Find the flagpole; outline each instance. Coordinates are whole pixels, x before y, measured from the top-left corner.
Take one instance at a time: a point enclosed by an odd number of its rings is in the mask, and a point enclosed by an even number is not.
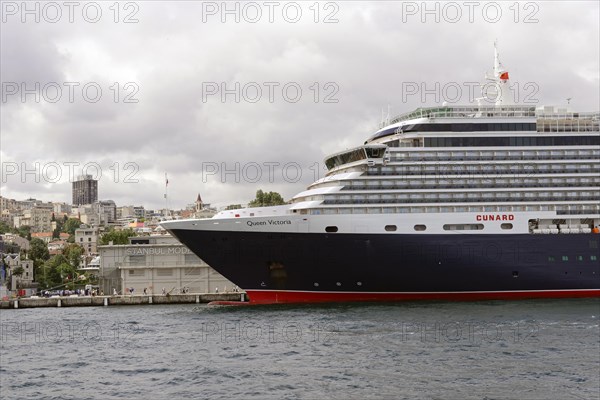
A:
[[[165,174],[165,191],[164,195],[165,199],[165,217],[169,215],[168,204],[168,179],[166,171]]]

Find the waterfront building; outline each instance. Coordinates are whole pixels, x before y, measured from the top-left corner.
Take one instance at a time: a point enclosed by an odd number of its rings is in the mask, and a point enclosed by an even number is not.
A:
[[[128,294],[128,288],[134,288],[134,294],[142,294],[145,287],[148,294],[161,294],[163,288],[172,294],[182,293],[185,287],[191,293],[205,293],[214,292],[217,287],[219,292],[233,289],[234,285],[214,270],[171,235],[155,235],[130,238],[130,243],[126,245],[107,245],[97,246],[100,257],[99,280],[100,288],[106,293],[113,293],[114,288],[121,294]]]

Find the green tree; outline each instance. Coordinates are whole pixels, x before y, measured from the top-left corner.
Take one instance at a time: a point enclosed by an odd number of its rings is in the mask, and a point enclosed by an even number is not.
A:
[[[11,273],[12,275],[17,277],[17,288],[20,288],[20,279],[24,272],[24,268],[22,266],[18,266],[13,269],[12,269]]]
[[[239,204],[230,204],[232,205],[228,205],[225,209],[226,210],[231,210],[240,209],[243,207]]]
[[[73,243],[68,245],[63,248],[62,253],[69,262],[75,269],[79,268],[81,260],[81,256],[84,254],[84,249],[79,245]]]
[[[107,232],[102,235],[100,239],[100,245],[108,245],[111,241],[114,245],[121,244],[129,244],[129,237],[137,236],[137,234],[130,228],[118,231],[113,229],[111,229]]]
[[[12,275],[19,277],[21,277],[22,276],[24,272],[24,268],[21,266],[16,266],[12,271]]]
[[[4,234],[9,232],[11,231],[11,227],[4,221],[0,221],[0,234]]]
[[[53,236],[51,236],[55,239],[59,239],[60,237],[60,233],[63,232],[63,229],[65,221],[63,218],[60,218],[56,219],[54,213],[52,215],[52,221],[54,221],[56,225],[55,229],[53,231]]]
[[[33,238],[30,242],[29,258],[30,258],[34,261],[34,265],[40,265],[50,258],[50,255],[46,243],[42,240],[38,238]]]
[[[74,235],[76,229],[78,229],[82,223],[79,219],[75,218],[69,218],[65,223],[64,221],[63,230],[64,232],[70,234],[70,235]]]
[[[266,193],[259,189],[256,193],[256,198],[248,203],[249,207],[253,207],[272,206],[285,204],[285,202],[280,194],[276,192],[270,192]]]
[[[19,246],[15,243],[4,242],[4,252],[7,253],[20,253],[21,250]]]
[[[71,273],[72,275],[75,269],[71,266],[66,257],[61,253],[50,258],[42,265],[35,270],[35,275],[37,281],[43,289],[58,288],[62,286],[64,282],[62,281]]]
[[[31,227],[26,225],[23,225],[16,229],[16,233],[20,236],[26,238],[27,240],[31,240]]]

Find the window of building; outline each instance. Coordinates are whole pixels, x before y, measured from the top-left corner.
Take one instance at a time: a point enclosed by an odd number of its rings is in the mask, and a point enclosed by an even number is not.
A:
[[[146,256],[144,255],[130,255],[129,258],[129,264],[133,266],[142,266],[146,264]]]
[[[196,256],[196,255],[192,253],[189,253],[184,255],[184,263],[187,264],[200,264],[201,262],[200,258]]]
[[[159,276],[164,277],[171,276],[173,275],[173,271],[172,269],[164,268],[160,268],[156,269],[156,275]]]
[[[201,268],[195,267],[197,268],[185,268],[184,271],[184,275],[188,276],[193,275],[198,276],[196,275],[201,275]]]

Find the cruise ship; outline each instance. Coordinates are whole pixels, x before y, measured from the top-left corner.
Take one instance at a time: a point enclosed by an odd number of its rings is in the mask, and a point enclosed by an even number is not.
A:
[[[321,302],[426,300],[469,300],[547,298],[600,297],[600,128],[600,112],[574,112],[567,108],[510,104],[509,72],[504,69],[495,50],[494,72],[489,78],[497,92],[495,104],[449,105],[418,109],[388,120],[360,146],[326,157],[327,174],[282,206],[222,211],[210,219],[168,221],[161,225],[215,269],[247,292],[251,304]]]

